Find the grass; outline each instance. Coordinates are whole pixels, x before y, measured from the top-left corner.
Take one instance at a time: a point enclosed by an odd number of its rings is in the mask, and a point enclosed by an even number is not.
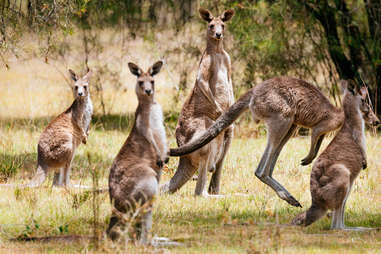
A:
[[[48,188],[28,189],[1,188],[0,203],[0,252],[25,253],[117,252],[198,253],[344,253],[377,253],[381,248],[381,230],[360,233],[352,232],[329,231],[330,220],[326,217],[306,229],[287,225],[290,221],[301,209],[292,207],[277,197],[273,191],[255,178],[254,172],[265,146],[266,139],[262,136],[258,138],[235,138],[225,163],[221,192],[226,197],[219,199],[207,199],[193,197],[195,182],[191,181],[175,194],[158,196],[155,203],[153,234],[170,238],[182,242],[184,246],[168,249],[147,247],[116,245],[105,239],[101,241],[97,250],[92,241],[84,239],[76,241],[24,242],[9,240],[22,236],[93,235],[93,212],[92,193],[83,191],[50,188],[52,177],[44,185]],[[362,172],[356,181],[347,205],[346,222],[349,226],[381,227],[381,160],[378,156],[381,148],[381,138],[368,135],[368,169]],[[36,154],[36,145],[44,124],[24,125],[16,124],[2,124],[0,130],[1,149],[0,168],[10,174],[3,174],[3,181],[10,183],[25,183],[35,170]],[[74,159],[72,179],[76,183],[92,184],[91,168],[99,171],[99,186],[107,186],[108,172],[112,161],[128,134],[128,129],[108,128],[92,128],[87,146],[80,146]],[[307,152],[310,138],[297,137],[290,140],[281,153],[274,175],[306,208],[310,205],[309,178],[311,166],[305,167],[300,166],[300,161]],[[98,195],[99,213],[99,230],[103,232],[106,228],[110,217],[110,204],[107,192]],[[168,181],[175,171],[177,159],[172,158],[162,177],[162,182]],[[174,146],[173,132],[169,131],[170,143]],[[92,165],[89,165],[87,154],[90,154]],[[326,139],[323,144],[324,148],[330,140]]]

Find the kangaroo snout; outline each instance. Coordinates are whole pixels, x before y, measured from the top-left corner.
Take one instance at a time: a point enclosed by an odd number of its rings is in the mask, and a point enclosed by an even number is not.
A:
[[[147,89],[146,88],[145,92],[148,96],[151,95],[152,91],[153,90]]]
[[[78,96],[83,96],[84,95],[81,91],[80,93],[79,91]]]
[[[215,34],[217,39],[221,39],[222,35],[221,33],[217,33]]]
[[[373,125],[376,126],[380,125],[380,123],[381,123],[379,119],[375,120],[373,123]]]

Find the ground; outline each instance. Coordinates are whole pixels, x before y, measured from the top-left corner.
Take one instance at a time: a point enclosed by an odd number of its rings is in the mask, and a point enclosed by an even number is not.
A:
[[[98,243],[84,238],[75,241],[67,240],[24,242],[12,238],[73,235],[92,236],[97,232],[102,235],[107,226],[111,211],[108,193],[102,193],[95,197],[89,192],[51,188],[52,175],[42,188],[32,189],[10,188],[0,188],[0,253],[85,253],[110,252],[147,253],[325,253],[381,253],[381,160],[380,156],[381,142],[380,136],[367,133],[368,168],[360,173],[348,201],[345,219],[346,225],[379,228],[368,232],[329,231],[330,219],[326,217],[307,228],[294,227],[289,224],[293,217],[310,205],[309,178],[311,166],[300,166],[300,160],[308,153],[309,137],[296,137],[290,140],[283,150],[276,166],[274,176],[303,204],[303,209],[293,207],[278,198],[274,192],[255,177],[254,172],[266,143],[264,135],[257,138],[239,137],[235,138],[225,163],[222,179],[221,193],[225,198],[211,199],[193,197],[195,182],[191,181],[175,194],[157,196],[155,203],[152,234],[170,238],[182,243],[180,247],[164,248],[142,247],[130,245],[114,244],[103,238]],[[0,166],[4,182],[20,184],[25,183],[35,169],[37,141],[45,123],[36,124],[32,121],[28,123],[7,122],[0,125],[0,145],[1,149]],[[98,179],[99,186],[106,187],[109,169],[114,158],[128,134],[127,128],[103,128],[94,126],[91,131],[87,145],[80,146],[73,162],[72,182],[91,185]],[[175,171],[177,159],[172,158],[162,177],[162,182],[168,181]],[[172,147],[175,145],[173,127],[167,133]],[[329,143],[329,138],[324,141],[322,149]],[[99,172],[96,178],[94,172]]]

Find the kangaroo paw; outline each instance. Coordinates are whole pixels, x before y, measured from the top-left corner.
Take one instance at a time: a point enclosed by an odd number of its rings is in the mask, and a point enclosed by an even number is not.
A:
[[[310,164],[313,160],[314,159],[311,159],[308,157],[305,158],[301,160],[301,165],[305,166]]]

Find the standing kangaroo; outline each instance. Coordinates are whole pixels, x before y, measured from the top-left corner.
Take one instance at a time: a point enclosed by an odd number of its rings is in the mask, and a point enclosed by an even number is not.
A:
[[[294,224],[308,226],[323,216],[329,208],[333,212],[331,229],[352,229],[346,227],[344,223],[344,213],[346,202],[351,190],[354,181],[361,170],[366,168],[366,152],[364,126],[364,120],[370,125],[377,126],[380,122],[367,101],[368,95],[366,87],[362,87],[359,91],[352,81],[342,83],[345,92],[343,106],[345,117],[343,126],[321,155],[317,159],[312,169],[310,183],[310,188],[312,199],[312,205],[308,210],[296,216],[292,222]],[[356,230],[362,228],[351,228]]]
[[[176,130],[176,136],[177,144],[181,146],[188,142],[197,138],[205,130],[214,123],[217,118],[234,103],[234,98],[231,77],[231,66],[230,57],[223,47],[223,39],[225,27],[224,23],[231,19],[234,14],[233,10],[224,11],[220,17],[214,17],[208,10],[200,9],[199,12],[202,18],[208,22],[207,37],[207,45],[201,59],[194,88],[184,104]],[[209,196],[211,194],[218,194],[219,190],[221,173],[224,159],[230,146],[233,133],[231,126],[207,146],[200,150],[180,158],[178,169],[170,182],[161,187],[162,191],[173,193],[182,187],[194,174],[198,168],[199,173],[195,191],[195,195]],[[205,189],[208,170],[213,172],[209,188],[209,194]]]
[[[344,117],[343,111],[333,106],[325,96],[314,86],[302,80],[288,77],[278,77],[266,81],[256,86],[245,94],[235,103],[207,130],[202,133],[185,145],[178,148],[170,149],[170,156],[182,156],[192,152],[202,147],[211,141],[231,124],[245,111],[250,107],[254,121],[258,123],[262,119],[267,127],[267,144],[264,153],[254,174],[263,182],[271,187],[277,194],[282,199],[294,206],[301,207],[300,203],[279,183],[272,176],[275,164],[282,148],[292,135],[298,125],[312,129],[311,145],[309,153],[302,161],[303,165],[309,164],[316,156],[326,133],[337,129],[342,125]]]
[[[165,129],[163,123],[163,116],[161,107],[154,99],[154,95],[155,89],[153,76],[159,72],[163,64],[163,61],[158,61],[144,73],[137,65],[130,63],[128,65],[131,73],[137,76],[136,93],[138,100],[138,106],[135,115],[135,121],[131,132],[115,159],[112,165],[109,177],[109,190],[111,202],[114,207],[107,233],[112,240],[116,240],[120,237],[119,229],[123,229],[125,224],[123,213],[132,218],[137,214],[135,221],[135,227],[138,237],[143,244],[147,243],[147,237],[152,225],[152,204],[154,196],[157,192],[163,163],[168,162],[168,152]]]
[[[28,185],[30,187],[36,187],[41,185],[45,181],[49,168],[61,170],[54,175],[53,185],[60,186],[69,186],[71,166],[72,161],[77,147],[82,143],[86,144],[89,131],[89,126],[92,116],[93,108],[89,90],[89,79],[91,75],[91,70],[80,79],[71,69],[69,71],[74,82],[73,91],[75,100],[70,107],[51,122],[49,124],[40,136],[38,147],[37,171]]]

